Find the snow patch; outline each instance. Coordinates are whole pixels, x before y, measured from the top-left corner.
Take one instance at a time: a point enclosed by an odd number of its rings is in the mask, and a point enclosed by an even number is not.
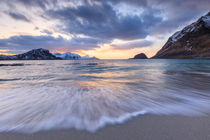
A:
[[[210,16],[206,16],[202,17],[202,19],[205,23],[205,25],[208,29],[210,26]]]
[[[185,35],[180,31],[176,32],[171,38],[173,43],[174,42],[175,42],[183,37]]]

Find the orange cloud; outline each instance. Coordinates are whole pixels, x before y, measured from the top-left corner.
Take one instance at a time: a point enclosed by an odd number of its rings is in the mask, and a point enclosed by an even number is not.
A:
[[[9,50],[0,49],[0,55],[14,55],[16,54],[8,53],[7,53]]]

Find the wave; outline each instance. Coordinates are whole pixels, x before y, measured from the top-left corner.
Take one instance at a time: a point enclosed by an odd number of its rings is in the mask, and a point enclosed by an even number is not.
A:
[[[0,97],[0,131],[16,131],[26,133],[32,133],[44,130],[67,128],[74,128],[80,130],[86,130],[92,132],[94,132],[108,124],[117,124],[122,123],[131,118],[139,115],[148,114],[175,114],[191,116],[194,115],[204,115],[210,111],[209,108],[210,103],[209,96],[204,96],[208,93],[194,90],[182,90],[181,93],[175,90],[155,90],[149,91],[140,89],[112,87],[113,86],[105,87],[83,87],[76,85],[72,85],[69,87],[65,87],[61,86],[53,87],[29,88],[20,88],[7,91],[1,92]]]

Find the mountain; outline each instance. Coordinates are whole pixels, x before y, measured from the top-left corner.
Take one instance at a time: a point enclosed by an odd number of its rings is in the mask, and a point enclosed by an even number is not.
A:
[[[87,54],[86,56],[82,56],[81,59],[84,60],[98,60],[98,58],[94,57],[89,57]]]
[[[15,55],[11,56],[0,55],[0,60],[53,60],[60,59],[58,58],[49,52],[49,50],[44,49],[40,48],[39,49],[35,49],[22,54]]]
[[[81,56],[80,55],[68,52],[67,52],[63,54],[58,53],[54,53],[53,55],[59,58],[66,60],[73,60],[71,59],[76,60],[81,59]]]
[[[62,60],[60,59],[67,60],[88,60],[99,59],[95,57],[83,56],[81,57],[80,55],[69,52],[63,53],[65,54],[55,53],[53,54],[49,52],[49,50],[44,49],[40,48],[39,49],[35,49],[22,54],[15,55],[9,56],[4,55],[0,55],[0,60]]]
[[[195,22],[190,25],[185,27],[185,28],[180,31],[177,32],[169,38],[165,45],[163,46],[161,50],[159,50],[155,56],[151,58],[210,58],[210,11],[207,15],[203,16]]]
[[[140,53],[140,54],[135,55],[133,59],[147,59],[147,57],[144,53]]]
[[[10,60],[11,58],[10,57],[12,56],[0,55],[0,60]]]
[[[69,52],[67,52],[63,54],[57,53],[52,54],[55,55],[55,56],[64,60],[92,60],[97,59],[99,58],[93,57],[89,57],[88,55],[84,56],[81,56],[77,54]]]

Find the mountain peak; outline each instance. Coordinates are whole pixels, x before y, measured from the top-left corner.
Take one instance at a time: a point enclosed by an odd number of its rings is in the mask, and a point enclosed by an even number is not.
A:
[[[200,18],[195,22],[187,26],[180,31],[177,32],[170,37],[166,43],[162,48],[162,49],[158,51],[158,53],[152,58],[203,58],[210,57],[210,37],[209,39],[210,33],[210,11],[209,13],[204,16],[203,16]]]
[[[31,52],[35,53],[39,52],[42,53],[40,52],[45,53],[50,53],[49,50],[41,48],[37,48],[39,49],[34,49],[30,51],[27,52]]]
[[[18,58],[16,59],[27,60],[46,60],[53,59],[57,59],[56,57],[49,52],[50,51],[42,48],[38,48],[40,49],[34,49],[25,53],[14,56]]]
[[[205,23],[205,26],[208,28],[210,28],[210,12],[207,13],[209,14],[207,14],[201,18]]]

